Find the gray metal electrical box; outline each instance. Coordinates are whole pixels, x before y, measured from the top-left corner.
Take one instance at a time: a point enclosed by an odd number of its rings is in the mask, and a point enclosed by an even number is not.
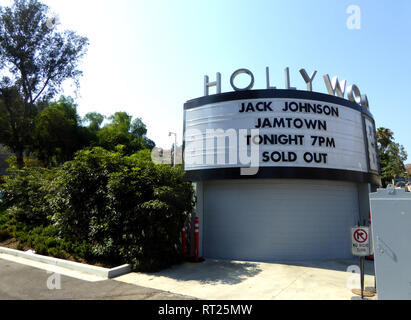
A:
[[[411,300],[411,193],[404,190],[406,189],[378,189],[377,193],[370,194],[372,222],[372,233],[374,245],[375,272],[376,276],[378,298],[382,300]]]

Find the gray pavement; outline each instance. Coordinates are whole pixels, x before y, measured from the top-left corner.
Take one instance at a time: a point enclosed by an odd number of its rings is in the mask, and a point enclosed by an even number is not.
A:
[[[130,273],[116,278],[117,281],[165,290],[206,300],[356,300],[361,299],[351,291],[360,288],[360,273],[353,274],[353,267],[358,268],[358,259],[348,260],[317,261],[270,263],[239,261],[229,261],[208,259],[204,262],[199,264],[189,263],[178,265],[155,274],[139,273]],[[366,261],[365,287],[371,289],[374,285],[374,270],[372,262]],[[377,299],[376,296],[370,299]]]
[[[94,282],[90,282],[60,275],[60,289],[52,290],[48,288],[58,286],[58,276],[46,271],[10,261],[0,259],[0,300],[190,300],[194,298],[169,292],[111,280],[107,280]]]
[[[100,277],[4,254],[0,254],[0,299],[49,300],[188,300],[196,299],[215,300],[360,300],[351,290],[359,288],[359,273],[353,274],[351,268],[358,265],[358,260],[309,261],[297,263],[270,263],[239,261],[207,260],[202,263],[184,263],[154,274],[142,273],[130,273],[108,281]],[[369,261],[366,264],[365,285],[367,289],[374,286],[373,263]],[[56,274],[60,279],[60,289],[52,290],[56,282]],[[378,299],[375,295],[372,300]]]

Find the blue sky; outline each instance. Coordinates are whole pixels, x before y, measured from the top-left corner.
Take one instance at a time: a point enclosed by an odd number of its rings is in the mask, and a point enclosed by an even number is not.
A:
[[[249,68],[256,77],[255,89],[265,89],[265,67],[270,66],[273,85],[284,89],[284,67],[290,67],[291,84],[301,90],[307,88],[297,70],[304,68],[310,73],[315,70],[319,72],[313,86],[314,91],[326,92],[322,76],[327,74],[357,85],[363,94],[367,94],[377,126],[387,127],[394,130],[396,141],[404,145],[410,156],[407,162],[411,162],[411,136],[410,132],[411,108],[409,97],[411,90],[411,0],[384,1],[332,0],[242,1],[215,0],[199,1],[73,0],[43,0],[61,19],[61,28],[74,30],[90,39],[89,52],[82,64],[83,76],[77,101],[81,116],[93,110],[108,115],[121,110],[143,119],[149,130],[147,135],[162,147],[170,147],[174,139],[167,136],[169,131],[177,132],[181,143],[183,120],[183,105],[186,100],[202,96],[204,74],[214,80],[216,71],[222,73],[223,91],[231,91],[229,84],[230,75],[239,68]],[[361,28],[356,30],[347,29],[347,8],[351,5],[357,5],[361,10]],[[2,5],[11,1],[0,1]],[[71,92],[66,86],[66,94]]]

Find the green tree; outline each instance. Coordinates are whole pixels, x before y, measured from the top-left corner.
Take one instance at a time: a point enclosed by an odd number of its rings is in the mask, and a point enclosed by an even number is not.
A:
[[[145,125],[140,118],[136,119],[132,122],[132,117],[125,112],[117,112],[108,118],[110,122],[104,126],[101,130],[97,132],[98,145],[108,150],[114,151],[118,145],[123,145],[125,148],[124,152],[128,155],[132,154],[144,149],[154,149],[155,143],[146,137],[147,130]]]
[[[74,125],[79,126],[81,123],[81,119],[77,112],[77,106],[74,101],[73,98],[69,97],[61,96],[58,101],[55,101],[48,104],[49,108],[53,108],[62,111],[67,119],[69,119],[73,121]]]
[[[20,94],[18,87],[9,85],[8,81],[3,81],[0,85],[0,142],[13,152],[16,156],[18,160],[18,164],[21,169],[24,165],[24,152],[27,147],[32,144],[33,139],[32,134],[34,127],[34,120],[38,110],[32,105],[25,105]]]
[[[74,158],[75,152],[91,144],[93,137],[87,128],[81,126],[81,120],[77,112],[77,107],[72,98],[62,96],[57,102],[53,102],[38,115],[35,120],[34,138],[30,151],[38,157],[42,162],[48,166],[56,166]]]
[[[85,117],[82,119],[83,124],[89,125],[87,127],[89,131],[95,134],[101,129],[101,126],[105,118],[105,116],[95,112],[90,112],[92,113],[87,113]]]
[[[141,118],[137,118],[132,122],[131,127],[131,133],[133,138],[136,139],[142,139],[144,144],[145,148],[152,150],[155,146],[155,142],[151,140],[146,137],[147,133],[147,129]]]
[[[98,142],[98,133],[101,129],[101,126],[106,117],[105,116],[95,112],[90,112],[92,113],[87,113],[83,119],[81,121],[82,125],[81,130],[83,131],[82,136],[86,138],[88,142],[88,146],[94,147],[99,145]]]
[[[82,74],[78,67],[79,62],[86,52],[88,42],[87,38],[79,36],[73,31],[59,31],[50,25],[49,7],[36,0],[15,0],[11,7],[0,7],[0,68],[2,75],[6,74],[1,81],[2,105],[7,114],[0,120],[1,129],[0,142],[8,147],[16,154],[19,167],[24,167],[23,153],[32,141],[34,113],[33,109],[54,97],[65,80],[72,79],[78,87],[78,79]],[[9,99],[11,91],[13,94],[12,103]]]
[[[386,185],[394,182],[395,177],[403,177],[405,172],[405,168],[404,163],[407,159],[407,154],[405,151],[403,146],[395,142],[394,133],[389,129],[381,127],[377,131],[377,136],[378,152],[380,160],[382,180],[384,185]]]

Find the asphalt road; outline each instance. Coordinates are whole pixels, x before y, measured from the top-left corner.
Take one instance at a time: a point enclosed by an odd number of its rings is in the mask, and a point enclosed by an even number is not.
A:
[[[194,298],[163,291],[124,283],[113,280],[108,280],[96,282],[89,282],[64,276],[57,276],[46,271],[20,264],[0,259],[0,300],[190,300]]]

